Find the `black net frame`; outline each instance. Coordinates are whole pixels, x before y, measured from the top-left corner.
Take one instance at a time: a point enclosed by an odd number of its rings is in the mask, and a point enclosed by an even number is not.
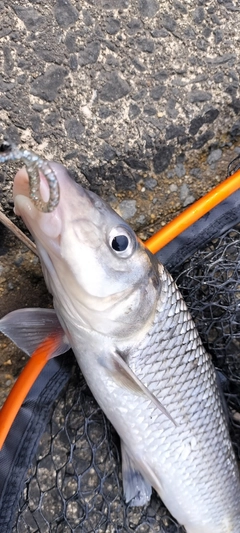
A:
[[[71,378],[54,404],[48,425],[40,441],[18,502],[18,509],[14,520],[13,533],[80,533],[120,533],[124,532],[151,533],[183,533],[184,531],[170,515],[154,491],[150,504],[141,508],[131,507],[125,504],[122,493],[121,470],[121,462],[118,437],[92,396],[82,377],[79,368],[74,363]],[[179,266],[171,269],[194,319],[205,347],[211,355],[218,372],[228,408],[230,430],[237,458],[240,458],[240,332],[239,324],[240,316],[240,223],[233,228],[227,229],[220,237],[214,238]]]

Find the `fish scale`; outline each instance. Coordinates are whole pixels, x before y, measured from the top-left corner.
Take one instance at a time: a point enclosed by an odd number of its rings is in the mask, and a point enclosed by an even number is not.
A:
[[[202,524],[199,528],[193,524],[184,522],[188,533],[230,533],[240,533],[240,521],[239,504],[240,498],[238,469],[230,441],[212,364],[209,356],[204,349],[188,311],[176,286],[169,274],[164,270],[161,278],[162,290],[152,328],[140,345],[129,354],[128,363],[130,367],[133,365],[138,376],[148,387],[153,394],[160,395],[160,400],[179,425],[176,429],[160,412],[155,423],[151,425],[151,413],[147,415],[153,440],[159,444],[159,458],[154,448],[155,459],[151,466],[158,475],[161,483],[162,473],[162,463],[166,454],[172,470],[175,464],[174,484],[181,478],[181,490],[185,495],[181,500],[181,507],[189,511],[189,504],[196,523]],[[170,329],[175,343],[175,350],[166,348],[165,332]],[[196,439],[196,449],[191,459],[191,453],[187,454],[189,439]],[[229,524],[224,524],[226,517],[226,506],[229,507]],[[180,336],[178,332],[187,321],[188,327]],[[164,437],[159,436],[159,425],[164,428]],[[181,451],[181,445],[186,445],[186,458]],[[168,502],[168,507],[175,516],[174,506]],[[164,482],[166,493],[170,478]],[[147,452],[151,460],[152,454],[149,446]],[[166,495],[162,493],[162,498],[166,502]],[[161,362],[159,373],[156,369]],[[193,500],[196,507],[193,513]],[[152,371],[154,367],[156,371],[154,376]],[[192,463],[192,471],[188,470]],[[169,298],[164,296],[169,292]],[[197,486],[196,495],[193,494]],[[235,509],[234,515],[231,508]],[[213,409],[209,412],[212,405]]]
[[[162,287],[153,324],[146,336],[138,345],[134,343],[128,354],[127,363],[135,372],[137,376],[164,405],[177,423],[177,428],[150,402],[143,398],[134,398],[112,383],[107,372],[102,368],[97,380],[89,370],[91,354],[86,351],[86,338],[84,355],[88,362],[88,369],[79,352],[79,339],[73,327],[70,334],[77,344],[73,347],[83,372],[94,395],[124,441],[128,451],[138,469],[156,489],[171,512],[186,527],[187,533],[239,533],[239,480],[236,462],[232,448],[216,382],[215,373],[209,356],[204,349],[188,311],[174,282],[167,272],[163,271],[161,275]],[[168,332],[167,323],[175,333],[175,348],[167,350],[165,343],[165,333]],[[188,339],[194,337],[194,358],[190,350]],[[188,325],[184,334],[183,324],[187,319]],[[104,398],[99,383],[102,382],[105,393]],[[166,287],[169,291],[170,298],[165,297]],[[153,371],[153,365],[159,365],[159,370]],[[176,373],[176,354],[178,361],[178,370]],[[159,480],[158,485],[154,484],[155,477]],[[122,429],[128,427],[127,435]],[[109,406],[108,397],[112,398]],[[136,456],[142,458],[139,462]]]

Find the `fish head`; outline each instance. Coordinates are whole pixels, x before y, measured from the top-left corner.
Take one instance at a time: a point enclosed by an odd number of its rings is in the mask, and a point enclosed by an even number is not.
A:
[[[160,289],[159,266],[157,261],[144,246],[127,223],[106,203],[94,193],[85,189],[73,180],[62,165],[51,162],[51,167],[57,178],[60,190],[60,200],[58,206],[50,213],[44,213],[38,210],[30,198],[27,173],[23,170],[19,171],[15,177],[13,193],[16,214],[21,216],[35,240],[41,261],[44,276],[49,290],[53,295],[55,308],[61,315],[61,308],[67,309],[71,319],[106,335],[128,336],[142,328],[154,315],[158,293]],[[45,177],[40,173],[42,198],[46,201],[48,196],[48,187]]]

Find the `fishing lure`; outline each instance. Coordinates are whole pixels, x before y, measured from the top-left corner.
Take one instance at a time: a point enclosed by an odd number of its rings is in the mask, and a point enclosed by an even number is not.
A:
[[[30,197],[40,212],[50,213],[57,207],[60,197],[60,192],[57,178],[49,163],[41,159],[39,156],[28,150],[22,150],[17,148],[14,144],[10,144],[4,141],[0,147],[0,164],[9,161],[17,161],[22,160],[26,166],[29,180]],[[49,198],[47,202],[43,200],[40,190],[40,179],[39,172],[41,170],[48,183],[49,191]]]

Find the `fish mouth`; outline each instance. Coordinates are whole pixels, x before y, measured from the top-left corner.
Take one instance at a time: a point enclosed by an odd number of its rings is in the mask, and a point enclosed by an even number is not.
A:
[[[24,168],[17,172],[14,180],[13,193],[15,211],[16,215],[21,217],[32,235],[40,252],[44,249],[51,256],[53,253],[62,259],[68,255],[69,242],[78,243],[78,247],[82,248],[85,245],[91,246],[98,245],[100,240],[101,216],[100,214],[102,201],[98,198],[96,199],[94,194],[84,189],[81,185],[76,183],[69,175],[66,169],[60,164],[52,162],[48,163],[55,175],[58,181],[60,193],[60,197],[58,205],[49,213],[40,211],[30,197],[29,182],[27,171]],[[43,201],[48,203],[49,195],[49,188],[47,180],[41,171],[39,172],[40,180],[40,193]]]

